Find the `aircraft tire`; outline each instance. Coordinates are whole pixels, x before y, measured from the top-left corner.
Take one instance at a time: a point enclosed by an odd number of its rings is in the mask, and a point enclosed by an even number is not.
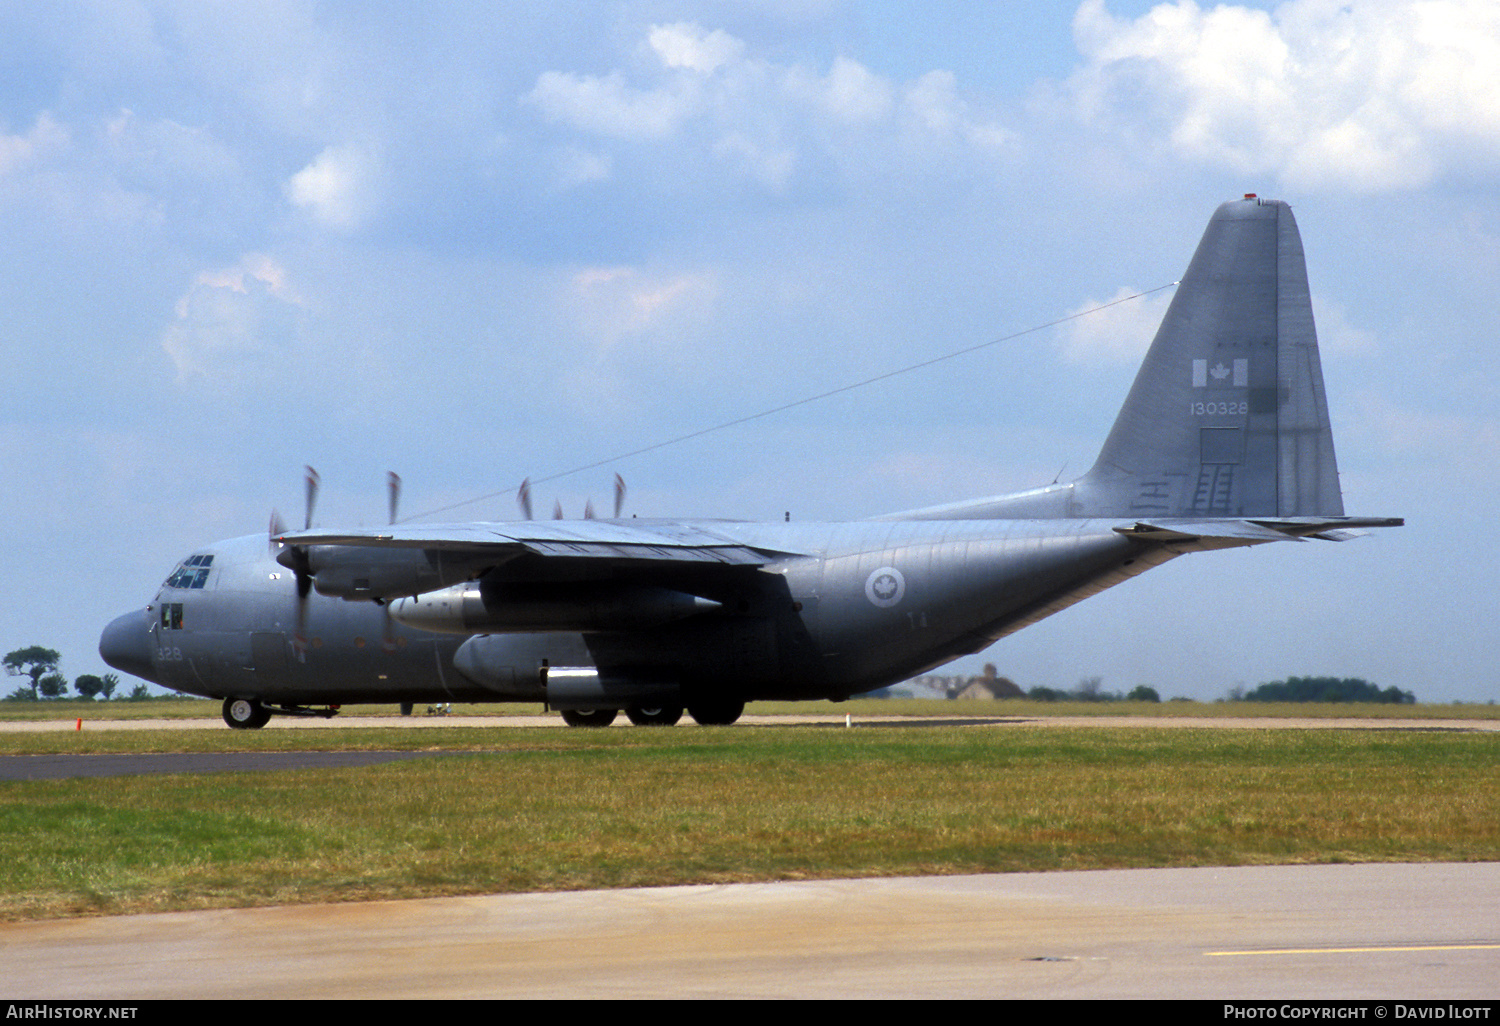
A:
[[[721,699],[698,701],[689,705],[687,711],[698,725],[729,725],[735,723],[743,713],[745,703],[741,700]]]
[[[258,729],[263,727],[270,721],[272,714],[255,699],[225,698],[223,705],[223,717],[227,725],[234,729]]]
[[[613,723],[618,713],[617,709],[602,709],[600,710],[562,710],[561,715],[564,722],[571,727],[606,727]]]
[[[682,707],[666,706],[662,707],[646,708],[633,707],[626,710],[627,716],[632,724],[638,726],[671,726],[677,724],[681,718],[684,711]]]

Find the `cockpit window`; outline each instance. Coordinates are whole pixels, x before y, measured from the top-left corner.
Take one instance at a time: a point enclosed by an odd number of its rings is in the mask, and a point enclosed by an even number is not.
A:
[[[182,562],[165,583],[166,587],[185,589],[203,589],[208,579],[213,558],[213,554],[195,554]]]

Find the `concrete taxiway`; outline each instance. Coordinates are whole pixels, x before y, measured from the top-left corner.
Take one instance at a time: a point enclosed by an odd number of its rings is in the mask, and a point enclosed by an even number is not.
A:
[[[827,881],[511,895],[132,916],[0,925],[6,996],[17,999],[319,998],[995,997],[1269,999],[1493,999],[1500,995],[1500,863],[1210,868]]]

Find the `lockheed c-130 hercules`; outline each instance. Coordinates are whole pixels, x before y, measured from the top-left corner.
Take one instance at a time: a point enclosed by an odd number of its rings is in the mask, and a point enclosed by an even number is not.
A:
[[[331,715],[342,705],[373,702],[540,701],[575,726],[607,726],[623,708],[635,724],[674,724],[685,710],[700,724],[732,724],[751,699],[843,699],[905,679],[966,654],[1183,553],[1311,538],[1342,540],[1367,527],[1400,526],[1402,519],[1344,516],[1301,241],[1289,206],[1250,195],[1217,208],[1096,462],[1074,482],[848,523],[783,523],[621,518],[587,519],[328,530],[311,528],[312,484],[306,527],[212,544],[185,558],[149,605],[111,621],[101,637],[100,654],[113,667],[179,691],[219,698],[230,727],[257,728],[279,715]]]

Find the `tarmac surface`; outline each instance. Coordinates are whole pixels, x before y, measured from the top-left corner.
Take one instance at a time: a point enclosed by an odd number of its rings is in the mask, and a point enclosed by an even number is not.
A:
[[[1491,1000],[1500,995],[1500,863],[1210,868],[821,881],[473,897],[148,915],[0,925],[4,989],[12,999],[315,998],[1159,998],[1303,1000]]]

